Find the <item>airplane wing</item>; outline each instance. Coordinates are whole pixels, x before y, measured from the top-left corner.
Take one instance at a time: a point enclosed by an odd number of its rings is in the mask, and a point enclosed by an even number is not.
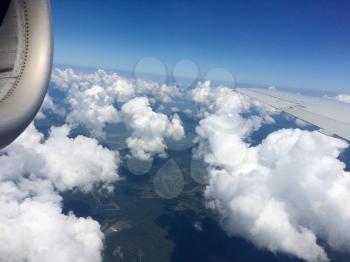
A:
[[[41,105],[46,93],[50,77],[52,62],[52,41],[51,16],[49,0],[1,0],[0,7],[0,149],[9,144],[28,126],[35,116]]]
[[[306,96],[273,90],[265,89],[237,88],[237,91],[252,98],[276,108],[278,111],[285,112],[320,128],[320,132],[330,136],[336,136],[350,141],[350,104],[343,103],[329,99]]]

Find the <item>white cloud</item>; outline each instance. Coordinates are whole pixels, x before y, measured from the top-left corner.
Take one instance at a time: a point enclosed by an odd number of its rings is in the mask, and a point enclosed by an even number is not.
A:
[[[160,84],[156,82],[147,81],[140,79],[132,80],[128,79],[129,82],[134,86],[135,90],[135,92],[134,97],[139,96],[146,96],[153,99],[158,102],[163,103],[167,103],[172,102],[174,98],[181,97],[182,95],[181,91],[177,86],[173,85]]]
[[[341,102],[350,103],[350,95],[346,94],[340,94],[336,96],[335,99]]]
[[[180,90],[174,85],[159,84],[155,82],[140,80],[142,79],[130,79],[122,77],[115,73],[108,73],[100,69],[93,73],[88,74],[74,72],[72,69],[66,69],[62,70],[58,69],[54,69],[52,75],[51,81],[55,84],[56,87],[62,90],[67,90],[73,88],[82,90],[86,90],[96,85],[102,87],[106,90],[106,93],[116,101],[121,102],[125,102],[137,96],[143,95],[155,98],[158,101],[165,103],[170,101],[174,98],[182,95]]]
[[[98,223],[90,218],[76,218],[73,213],[65,216],[62,212],[60,191],[76,189],[86,192],[99,185],[107,189],[112,190],[112,183],[117,181],[119,177],[116,173],[119,160],[117,154],[100,146],[95,139],[79,136],[75,138],[69,138],[68,134],[70,130],[67,125],[51,128],[50,136],[46,139],[31,125],[13,144],[1,151],[0,164],[0,262],[4,257],[8,261],[101,261],[101,253],[103,246],[103,236]]]
[[[33,176],[42,178],[43,177],[48,178],[60,191],[78,188],[83,191],[89,191],[96,185],[103,183],[104,187],[108,187],[119,178],[116,173],[119,161],[118,153],[109,150],[104,148],[98,144],[97,140],[81,136],[74,138],[69,138],[68,135],[70,130],[67,125],[52,128],[49,138],[43,141],[43,135],[37,131],[32,124],[15,142],[5,150],[6,154],[0,157],[0,162],[2,167],[0,174],[7,177],[13,176],[13,174],[24,174],[29,173]]]
[[[264,121],[271,123],[275,122],[271,117],[271,115],[276,114],[275,110],[271,107],[261,103],[255,100],[250,99],[249,97],[240,95],[232,89],[224,86],[212,87],[210,81],[206,81],[204,82],[199,82],[197,86],[190,92],[190,96],[193,101],[199,106],[202,111],[207,112],[215,112],[220,111],[223,113],[229,113],[230,111],[235,112],[238,110],[241,112],[246,112],[250,110],[255,110],[262,117]]]
[[[65,100],[68,105],[66,122],[73,127],[80,125],[84,126],[90,130],[93,136],[98,137],[103,137],[104,134],[103,130],[107,123],[118,122],[118,114],[117,110],[113,105],[115,100],[115,96],[119,95],[123,98],[127,92],[122,90],[128,90],[128,86],[121,82],[121,86],[125,89],[120,89],[120,93],[112,92],[113,88],[112,84],[115,77],[117,83],[119,79],[116,75],[109,75],[100,70],[93,74],[76,74],[73,70],[69,69],[64,70],[54,69],[52,75],[52,81],[55,85],[55,87],[65,92],[66,96],[67,96]]]
[[[22,179],[16,184],[9,181],[1,181],[0,186],[0,261],[26,261],[31,262],[58,261],[69,261],[94,262],[101,261],[101,251],[103,247],[103,236],[98,223],[90,218],[77,218],[72,214],[66,215],[62,214],[61,207],[60,198],[47,181],[32,181],[28,179]]]
[[[165,114],[154,112],[151,107],[148,98],[144,97],[138,97],[131,100],[122,106],[123,121],[131,128],[132,132],[131,136],[127,140],[127,144],[131,151],[131,154],[135,157],[142,160],[150,160],[155,155],[164,156],[166,147],[164,140],[165,137],[169,137],[175,140],[178,140],[184,137],[184,130],[180,118],[175,114],[170,120]]]
[[[199,83],[197,87],[191,91],[192,100],[197,103],[201,112],[199,115],[203,117],[209,116],[207,121],[212,121],[213,126],[211,126],[219,132],[230,134],[239,132],[242,136],[246,136],[255,130],[259,129],[262,123],[274,123],[272,116],[275,112],[272,108],[259,102],[253,101],[249,98],[240,94],[229,88],[221,86],[214,88],[210,86],[210,80],[203,83]],[[245,121],[241,121],[242,117],[241,116],[242,113],[254,113],[255,111],[259,116],[254,115]],[[210,113],[216,116],[215,118],[210,118]]]
[[[261,248],[265,248],[273,252],[284,252],[308,261],[328,261],[327,255],[323,247],[317,243],[317,238],[323,238],[332,248],[350,252],[350,205],[350,173],[344,171],[345,164],[337,159],[341,151],[348,146],[346,142],[314,132],[286,129],[280,130],[270,134],[259,146],[251,147],[244,141],[252,131],[257,129],[265,120],[255,116],[242,117],[242,113],[246,112],[253,105],[246,104],[244,97],[231,91],[221,90],[216,92],[211,101],[201,99],[207,104],[205,113],[197,128],[199,147],[196,152],[210,165],[209,174],[209,184],[206,189],[205,195],[208,201],[208,206],[216,210],[220,215],[221,224],[229,235],[237,235],[245,238]],[[214,93],[210,92],[204,96],[209,97]]]
[[[103,137],[103,130],[106,124],[116,122],[118,121],[118,113],[113,104],[113,100],[108,96],[103,88],[99,86],[94,86],[84,91],[70,92],[68,98],[69,103],[72,109],[68,114],[66,120],[70,125],[74,126],[79,125],[83,125],[92,131],[92,135],[99,137]]]
[[[102,70],[89,74],[80,74],[75,72],[71,69],[59,70],[61,69],[54,69],[52,75],[52,80],[54,87],[68,94],[66,99],[68,107],[67,123],[74,127],[81,125],[87,127],[96,138],[104,138],[104,129],[107,123],[114,123],[120,121],[120,117],[117,110],[114,105],[116,103],[125,103],[138,96],[147,96],[150,101],[165,103],[171,102],[173,98],[181,96],[181,92],[176,86],[160,85],[158,83],[140,80],[135,80],[124,78],[114,73],[107,73]]]
[[[349,103],[350,103],[350,95],[348,94],[339,94],[335,96],[322,96],[325,98],[336,100],[340,102]]]
[[[199,82],[196,88],[191,91],[192,100],[197,103],[200,104],[208,104],[211,90],[210,87],[210,81],[206,81],[204,82]]]

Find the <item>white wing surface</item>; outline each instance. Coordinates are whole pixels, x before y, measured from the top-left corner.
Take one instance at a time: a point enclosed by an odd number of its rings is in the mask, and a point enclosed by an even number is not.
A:
[[[282,112],[285,112],[313,125],[319,127],[321,132],[327,135],[340,137],[349,141],[350,141],[350,104],[343,103],[325,98],[320,98],[288,93],[275,90],[263,89],[238,88],[237,91],[252,98],[262,102],[271,106]]]

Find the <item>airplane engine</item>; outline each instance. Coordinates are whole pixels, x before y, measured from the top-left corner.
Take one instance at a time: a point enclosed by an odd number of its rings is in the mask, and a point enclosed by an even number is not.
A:
[[[16,139],[26,128],[34,118],[40,107],[46,94],[50,76],[52,64],[53,48],[50,5],[48,0],[1,0],[0,7],[0,149],[8,145]]]

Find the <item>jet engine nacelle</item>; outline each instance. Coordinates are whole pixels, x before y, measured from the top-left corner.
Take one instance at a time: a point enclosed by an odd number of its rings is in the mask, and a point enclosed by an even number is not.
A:
[[[52,64],[53,48],[50,5],[48,0],[1,0],[0,7],[0,148],[7,146],[17,138],[26,128],[34,118],[40,107],[46,94],[50,76]]]

